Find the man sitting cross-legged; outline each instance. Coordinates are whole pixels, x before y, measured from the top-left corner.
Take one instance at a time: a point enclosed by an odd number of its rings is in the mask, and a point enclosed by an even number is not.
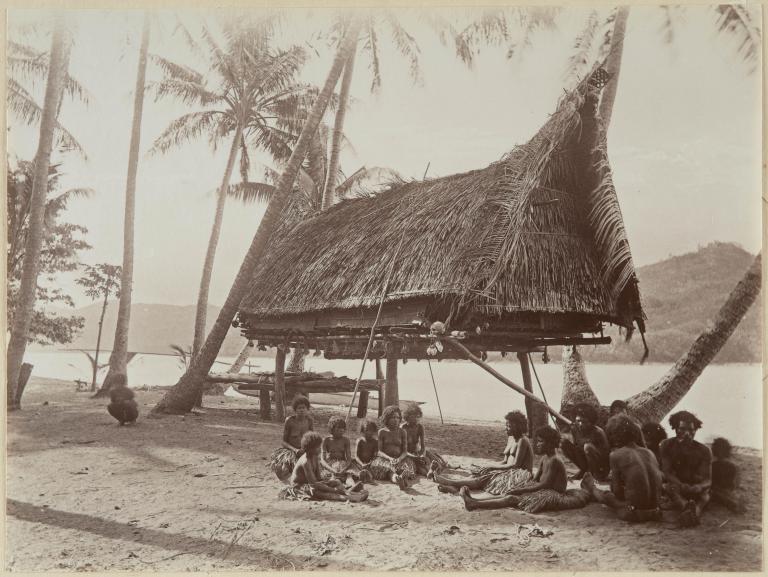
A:
[[[564,462],[555,454],[560,441],[560,433],[548,425],[537,429],[534,439],[534,452],[543,456],[533,481],[521,487],[513,489],[503,496],[486,498],[476,498],[471,496],[467,487],[461,487],[460,492],[467,510],[513,507],[531,513],[581,508],[590,500],[590,495],[582,489],[567,490],[567,477]]]
[[[572,479],[581,479],[586,472],[590,472],[595,479],[602,481],[606,479],[609,470],[608,457],[610,451],[608,441],[604,431],[596,425],[597,419],[597,409],[591,405],[584,403],[579,403],[573,409],[574,417],[571,427],[574,440],[562,439],[561,448],[565,456],[579,468],[578,474],[572,475]]]
[[[636,423],[627,416],[619,414],[610,418],[606,426],[607,437],[613,449],[610,454],[611,492],[596,489],[594,480],[590,473],[586,473],[580,486],[591,494],[595,500],[614,509],[620,519],[632,522],[640,522],[654,520],[661,520],[662,515],[659,503],[662,487],[662,475],[655,456],[651,451],[636,444],[639,428]]]
[[[702,510],[709,501],[710,497],[712,455],[708,447],[694,440],[695,433],[703,424],[696,416],[686,411],[680,411],[670,416],[669,422],[677,436],[662,441],[660,448],[661,464],[665,479],[664,490],[669,495],[673,507],[682,511],[678,521],[683,526],[693,526],[699,524]]]

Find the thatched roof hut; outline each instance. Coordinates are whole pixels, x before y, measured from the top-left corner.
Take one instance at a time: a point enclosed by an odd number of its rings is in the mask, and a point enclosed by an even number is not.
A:
[[[528,350],[542,345],[584,341],[584,333],[600,333],[603,322],[642,329],[643,316],[634,268],[607,157],[605,134],[596,111],[601,89],[589,77],[561,98],[556,111],[532,139],[484,169],[438,178],[395,184],[375,196],[345,200],[317,215],[280,229],[256,273],[248,296],[242,301],[237,321],[246,336],[269,345],[286,342],[324,349],[327,355],[363,357],[359,346],[341,350],[337,342],[370,332],[394,258],[394,268],[376,333],[383,338],[394,333],[427,333],[432,321],[446,322],[449,330],[472,331],[466,343],[478,350]],[[419,355],[403,349],[403,356]]]

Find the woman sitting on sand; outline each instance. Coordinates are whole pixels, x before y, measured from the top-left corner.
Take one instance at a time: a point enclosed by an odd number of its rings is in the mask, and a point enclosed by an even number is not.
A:
[[[584,507],[591,499],[589,493],[582,489],[567,490],[567,477],[565,465],[556,454],[556,450],[560,443],[560,435],[558,431],[548,426],[543,426],[536,431],[534,443],[535,452],[543,456],[538,470],[532,482],[508,492],[504,497],[476,498],[471,496],[467,487],[461,487],[460,492],[467,510],[515,507],[526,512],[533,513],[580,508]]]
[[[423,415],[419,406],[415,403],[409,403],[403,412],[403,418],[405,422],[401,424],[401,428],[405,430],[407,434],[408,448],[407,447],[408,454],[413,460],[417,474],[422,475],[426,475],[430,469],[433,462],[435,463],[435,468],[441,469],[447,466],[445,460],[438,454],[430,450],[425,447],[425,434],[423,425],[419,422]]]
[[[378,480],[389,480],[396,484],[402,489],[407,488],[408,481],[415,477],[415,469],[413,461],[407,454],[407,432],[399,427],[402,417],[399,407],[393,405],[385,408],[381,417],[381,422],[385,426],[378,431],[378,451],[377,455],[370,464],[370,470],[374,478]]]
[[[503,495],[514,489],[522,486],[531,481],[534,456],[533,449],[527,434],[528,424],[526,416],[519,411],[512,411],[505,416],[508,439],[503,455],[503,459],[500,465],[479,468],[469,477],[458,473],[440,472],[432,467],[430,476],[439,484],[439,490],[445,492],[458,493],[458,489],[463,486],[473,490],[483,490],[494,495]]]
[[[294,414],[287,417],[284,424],[282,447],[273,451],[266,466],[282,481],[286,480],[291,474],[297,459],[297,455],[301,448],[301,442],[304,434],[313,429],[313,420],[309,413],[310,405],[308,398],[302,395],[296,395],[291,403]]]
[[[320,434],[313,431],[308,431],[303,435],[300,445],[300,453],[291,474],[289,486],[284,488],[280,494],[281,498],[303,500],[313,499],[317,500],[350,501],[358,502],[367,499],[368,493],[362,489],[362,483],[358,483],[347,492],[343,483],[337,479],[321,480],[320,475],[320,453],[323,440]]]

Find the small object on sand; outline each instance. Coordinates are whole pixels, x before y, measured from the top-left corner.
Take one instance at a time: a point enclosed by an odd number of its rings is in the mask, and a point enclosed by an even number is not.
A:
[[[197,473],[192,476],[194,477],[198,477],[198,478],[207,476],[206,475],[206,474],[201,473]]]

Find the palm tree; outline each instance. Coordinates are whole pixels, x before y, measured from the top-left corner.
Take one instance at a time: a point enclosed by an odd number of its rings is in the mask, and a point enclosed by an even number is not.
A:
[[[305,111],[307,100],[311,93],[308,86],[296,84],[295,78],[306,59],[305,49],[298,46],[276,51],[271,49],[273,19],[269,17],[258,21],[225,21],[222,26],[225,42],[221,46],[207,26],[202,29],[205,53],[210,62],[210,71],[216,78],[216,85],[210,86],[204,75],[188,67],[179,65],[153,55],[167,77],[155,85],[157,98],[168,96],[176,97],[186,104],[202,106],[204,110],[188,113],[174,120],[155,141],[152,151],[166,152],[171,148],[205,134],[214,148],[224,139],[231,137],[229,155],[218,193],[214,220],[206,253],[198,296],[193,343],[193,356],[199,352],[205,338],[208,295],[227,193],[234,166],[239,152],[241,176],[246,183],[250,163],[248,145],[268,151],[277,160],[287,160]]]
[[[60,104],[65,90],[71,45],[71,37],[64,20],[64,15],[58,14],[56,18],[53,32],[43,108],[40,117],[40,132],[36,156],[30,207],[28,235],[26,241],[19,292],[19,301],[14,316],[7,353],[7,388],[8,410],[20,409],[20,384],[19,377],[27,342],[36,296],[40,254],[43,240],[44,217],[50,160]]]
[[[127,351],[130,320],[133,278],[135,202],[137,177],[145,87],[145,83],[150,33],[150,25],[149,14],[145,12],[141,35],[134,100],[134,107],[126,183],[124,222],[123,257],[120,282],[121,290],[119,299],[118,314],[112,350],[109,361],[109,368],[101,388],[96,396],[106,396],[118,375],[127,378],[128,351]]]
[[[153,413],[185,413],[191,410],[237,311],[239,305],[247,290],[253,275],[273,232],[280,223],[281,214],[286,204],[311,141],[331,100],[332,94],[344,66],[355,46],[360,24],[359,20],[353,18],[346,31],[345,38],[334,59],[331,69],[319,94],[315,100],[268,206],[228,295],[215,323],[198,355],[194,357],[188,370],[153,409]]]
[[[121,266],[102,263],[94,266],[86,265],[85,270],[85,275],[76,281],[79,284],[85,288],[84,294],[94,300],[104,297],[98,327],[95,355],[92,359],[92,377],[91,392],[96,391],[96,382],[103,324],[109,297],[113,294],[119,298],[120,292]]]

